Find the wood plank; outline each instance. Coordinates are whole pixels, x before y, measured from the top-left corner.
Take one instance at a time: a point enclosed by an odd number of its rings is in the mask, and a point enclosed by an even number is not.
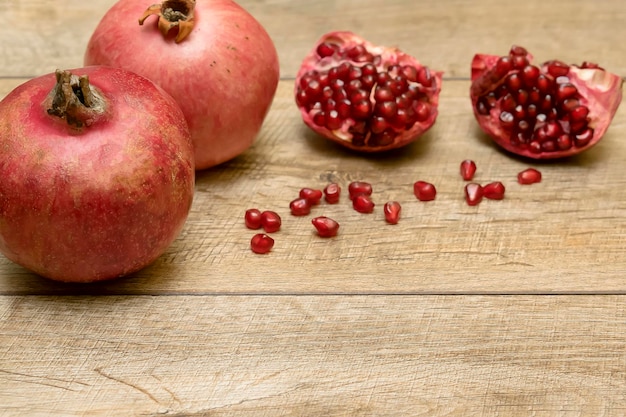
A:
[[[351,30],[377,44],[398,46],[433,68],[445,71],[447,77],[469,77],[470,58],[477,52],[504,54],[512,44],[524,44],[540,60],[557,59],[577,64],[583,60],[596,61],[615,73],[626,75],[626,25],[626,11],[621,0],[590,1],[586,0],[555,1],[529,0],[522,2],[441,0],[434,2],[395,0],[362,0],[357,3],[350,0],[272,0],[239,0],[240,4],[262,23],[276,44],[281,63],[281,75],[286,78],[293,77],[303,58],[323,33],[335,30]],[[51,2],[47,0],[13,0],[0,11],[4,21],[10,24],[0,26],[0,59],[3,64],[0,76],[32,76],[50,72],[57,68],[72,68],[82,66],[84,50],[92,30],[115,0],[67,0]]]
[[[0,415],[59,416],[105,415],[304,416],[589,416],[622,417],[626,412],[626,297],[622,296],[499,296],[227,297],[28,297],[0,297]]]
[[[258,142],[241,157],[214,169],[198,173],[194,205],[184,231],[167,252],[150,267],[125,280],[96,286],[80,287],[50,284],[0,257],[0,294],[47,294],[73,292],[130,294],[194,293],[203,294],[227,293],[248,294],[283,293],[301,294],[346,293],[622,293],[626,292],[625,220],[626,216],[626,178],[621,174],[626,151],[626,107],[622,106],[604,140],[589,152],[561,163],[530,163],[500,152],[479,132],[467,101],[468,81],[448,80],[444,86],[438,123],[426,136],[403,150],[373,158],[347,152],[307,131],[292,99],[292,82],[283,81]],[[243,212],[250,207],[276,210],[283,218],[283,229],[275,235],[275,250],[266,256],[254,255],[248,247],[254,232],[244,228]],[[483,183],[501,179],[508,189],[504,201],[485,201],[476,207],[467,207],[462,196],[464,184],[458,173],[459,162],[470,157],[480,166],[475,180]],[[287,207],[302,186],[323,187],[332,180],[345,186],[341,204],[315,207],[310,217],[292,217]],[[356,214],[344,193],[351,180],[367,180],[374,185],[375,212],[371,215]],[[310,223],[312,215],[330,215],[342,224],[339,237],[327,241],[316,236]],[[422,204],[413,196],[412,183],[423,179],[435,183],[439,191],[436,201]],[[384,223],[382,212],[383,202],[395,198],[404,205],[401,222],[393,227]],[[530,165],[540,168],[545,178],[542,183],[524,187],[516,183],[516,173]],[[0,91],[17,80],[3,80]]]

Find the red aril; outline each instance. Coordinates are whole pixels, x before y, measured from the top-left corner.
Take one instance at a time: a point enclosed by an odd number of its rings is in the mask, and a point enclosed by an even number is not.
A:
[[[469,183],[464,187],[465,199],[467,204],[471,206],[478,205],[482,201],[484,194],[483,188],[480,184],[474,183]]]
[[[493,200],[503,200],[505,192],[505,187],[502,182],[497,181],[493,182],[487,184],[487,185],[483,186],[483,194],[485,198]]]
[[[254,235],[251,239],[250,247],[253,252],[259,254],[265,254],[271,251],[273,247],[275,242],[273,238],[268,235],[264,233],[260,233]]]
[[[436,189],[434,185],[428,182],[422,181],[418,181],[414,183],[414,193],[417,199],[421,201],[433,201],[436,197]]]
[[[353,200],[357,195],[362,194],[369,196],[372,194],[373,190],[372,186],[370,183],[362,181],[354,181],[349,184],[348,188],[349,196],[350,200]]]
[[[472,62],[472,82],[470,94],[475,116],[480,126],[498,145],[515,154],[536,159],[550,159],[570,156],[588,149],[600,141],[610,124],[622,98],[622,78],[606,71],[597,65],[585,62],[579,66],[565,64],[559,61],[549,61],[537,66],[532,64],[533,57],[524,48],[514,46],[508,54],[502,57],[477,53]]]
[[[123,276],[147,266],[163,253],[181,231],[191,206],[194,189],[193,146],[181,109],[172,98],[149,80],[124,70],[105,67],[91,67],[50,74],[32,79],[13,90],[0,103],[0,250],[7,258],[47,278],[70,282],[92,282]]]
[[[248,229],[256,230],[261,228],[261,214],[262,214],[260,210],[255,208],[250,209],[246,210],[244,217],[245,224]]]
[[[357,194],[352,201],[354,210],[360,213],[372,213],[374,209],[375,204],[369,195],[363,194]]]
[[[300,198],[304,198],[308,201],[310,205],[314,205],[319,204],[323,195],[323,194],[322,190],[305,187],[300,190],[299,194]]]
[[[460,167],[460,173],[462,177],[465,181],[471,181],[473,178],[476,171],[477,167],[474,161],[470,160],[465,160],[461,162]]]
[[[268,210],[261,213],[261,224],[263,228],[266,233],[272,233],[276,232],[280,229],[282,222],[281,218],[276,212]]]
[[[321,135],[351,149],[367,152],[376,152],[400,147],[414,141],[435,123],[442,77],[442,73],[433,71],[422,65],[414,58],[397,49],[373,45],[352,32],[332,32],[324,35],[305,58],[296,77],[295,90],[296,102],[306,125]]]
[[[341,188],[339,184],[335,183],[330,183],[323,189],[325,201],[330,204],[334,204],[338,203],[340,198],[341,192]]]
[[[340,227],[338,222],[328,217],[324,216],[320,216],[312,219],[312,223],[316,230],[319,236],[327,238],[336,236]]]
[[[278,84],[279,70],[277,53],[272,41],[263,27],[247,12],[231,0],[167,0],[152,6],[144,0],[122,0],[114,4],[103,17],[89,41],[85,56],[85,65],[104,65],[124,68],[151,79],[172,95],[181,107],[189,126],[194,141],[196,169],[204,169],[228,160],[248,149],[259,132],[272,101]]]
[[[383,210],[386,222],[390,224],[396,224],[399,222],[401,211],[401,206],[399,202],[395,201],[390,201],[384,204]]]
[[[306,198],[298,198],[290,201],[290,210],[292,215],[297,216],[304,216],[309,214],[311,210],[311,205]]]
[[[518,173],[518,183],[520,184],[527,185],[541,182],[542,176],[541,172],[533,168],[528,168]]]

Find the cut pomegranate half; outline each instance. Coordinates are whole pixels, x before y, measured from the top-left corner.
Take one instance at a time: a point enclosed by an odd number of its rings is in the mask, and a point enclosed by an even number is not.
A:
[[[472,80],[470,94],[475,116],[480,126],[498,145],[515,154],[536,159],[553,159],[577,154],[588,149],[600,141],[608,128],[621,101],[623,80],[618,76],[606,71],[596,64],[584,62],[579,66],[552,60],[538,66],[532,64],[533,56],[522,47],[513,46],[508,55],[500,56],[480,54],[475,55],[472,62]]]

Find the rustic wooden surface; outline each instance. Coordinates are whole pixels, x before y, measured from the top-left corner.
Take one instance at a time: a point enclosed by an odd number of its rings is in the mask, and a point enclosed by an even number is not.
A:
[[[527,46],[538,59],[559,58],[569,62],[596,61],[615,73],[626,76],[626,10],[620,0],[497,1],[321,0],[241,0],[241,4],[262,22],[276,43],[281,61],[281,83],[273,106],[256,144],[247,153],[224,165],[198,174],[195,203],[183,233],[156,263],[130,277],[115,282],[85,286],[55,284],[38,277],[0,257],[0,415],[82,416],[103,415],[307,416],[590,416],[626,416],[626,178],[626,106],[620,108],[603,142],[584,155],[559,163],[532,164],[499,152],[477,129],[468,100],[469,63],[474,52],[505,53],[513,42]],[[397,45],[445,75],[438,123],[424,138],[403,150],[375,158],[348,153],[306,131],[292,98],[293,78],[301,60],[322,33],[335,29],[352,30],[379,44]],[[29,78],[61,68],[79,67],[90,32],[114,0],[14,0],[0,8],[0,98]],[[332,241],[315,238],[308,219],[289,217],[287,205],[302,186],[322,187],[331,180],[346,184],[359,178],[374,183],[377,206],[374,215],[355,214],[344,197],[341,205],[315,207],[315,213],[335,216],[342,224],[341,235]],[[279,211],[284,222],[272,253],[261,257],[249,251],[251,232],[243,226],[242,213],[251,206]],[[463,201],[457,164],[466,157],[478,161],[477,181],[502,180],[507,186],[507,199],[468,208]],[[433,181],[439,188],[438,200],[426,204],[415,201],[411,186],[418,178]],[[390,198],[403,202],[403,218],[396,227],[384,224],[381,205]],[[515,183],[516,172],[530,165],[542,169],[543,183],[524,187]]]

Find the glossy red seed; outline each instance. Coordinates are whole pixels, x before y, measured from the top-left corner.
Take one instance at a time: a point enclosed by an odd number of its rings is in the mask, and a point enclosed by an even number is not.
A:
[[[320,237],[333,237],[337,235],[340,226],[338,222],[328,217],[324,216],[320,216],[312,219],[311,221],[317,232]]]
[[[341,192],[341,188],[339,184],[335,183],[330,183],[325,187],[323,191],[326,202],[330,204],[335,204],[339,202]]]
[[[261,213],[261,225],[266,233],[271,233],[276,232],[280,229],[282,222],[281,218],[276,212],[272,211],[265,211]]]
[[[360,213],[372,213],[374,209],[375,205],[370,196],[365,194],[357,194],[352,201],[354,210]]]
[[[436,189],[434,185],[430,183],[423,181],[418,181],[414,183],[414,193],[417,199],[421,201],[433,201],[436,197]]]
[[[300,198],[305,198],[311,205],[315,205],[319,203],[323,195],[323,194],[322,190],[305,187],[300,190],[299,195]]]
[[[309,214],[311,210],[311,206],[307,199],[303,198],[298,198],[290,202],[290,210],[292,215],[297,216],[304,216]]]
[[[261,228],[262,224],[261,223],[261,211],[255,208],[250,209],[246,210],[244,218],[246,227],[250,229],[255,230]]]
[[[477,168],[475,162],[471,160],[465,160],[461,162],[460,167],[460,171],[461,175],[464,180],[469,181],[473,179],[475,173]]]
[[[362,181],[355,181],[350,183],[348,187],[349,197],[352,201],[358,194],[364,194],[368,196],[372,194],[373,190],[372,186],[370,183]]]
[[[488,184],[483,187],[483,194],[485,198],[493,200],[503,200],[505,192],[505,187],[502,182],[496,181],[497,182],[492,182]]]
[[[396,224],[399,222],[401,210],[401,206],[399,202],[395,201],[390,201],[384,204],[383,210],[386,222],[390,224]]]
[[[254,253],[261,254],[265,254],[271,251],[274,245],[274,239],[267,235],[268,234],[260,233],[252,237],[250,245],[251,249]]]
[[[464,190],[466,203],[471,206],[476,206],[482,201],[484,193],[483,188],[480,184],[474,183],[470,183],[465,186]]]
[[[518,173],[518,183],[523,185],[538,183],[542,180],[542,176],[541,172],[533,168],[529,168]]]

